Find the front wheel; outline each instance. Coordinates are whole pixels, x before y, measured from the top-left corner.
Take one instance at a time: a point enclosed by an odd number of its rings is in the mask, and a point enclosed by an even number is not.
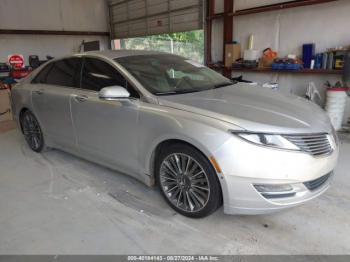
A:
[[[40,152],[44,149],[45,145],[44,141],[43,134],[38,121],[32,113],[28,110],[24,112],[23,112],[20,117],[20,122],[23,133],[24,136],[27,143],[32,150],[36,152]]]
[[[222,200],[221,192],[221,188],[215,171],[206,157],[200,152],[194,148],[185,144],[173,144],[162,150],[157,159],[156,172],[157,182],[165,199],[173,209],[185,216],[197,218],[204,217],[214,212],[220,205]]]

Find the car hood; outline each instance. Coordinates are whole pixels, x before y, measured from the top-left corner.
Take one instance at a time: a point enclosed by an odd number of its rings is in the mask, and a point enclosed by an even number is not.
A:
[[[292,95],[287,95],[259,86],[253,86],[243,83],[239,83],[230,86],[199,92],[159,97],[159,104],[169,107],[187,111],[228,122],[249,131],[279,133],[306,133],[331,132],[331,125],[328,117],[322,109],[314,103],[310,102],[303,98]]]

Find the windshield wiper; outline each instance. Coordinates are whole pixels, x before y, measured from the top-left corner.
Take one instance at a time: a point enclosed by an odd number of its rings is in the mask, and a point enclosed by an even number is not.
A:
[[[228,83],[229,82],[223,83],[221,83],[214,86],[214,89],[223,87],[233,85],[237,83],[237,81],[235,81]]]
[[[160,92],[156,92],[155,95],[165,95],[180,94],[190,93],[202,91],[204,90],[188,89],[190,90],[178,90],[174,91]]]
[[[234,82],[226,82],[218,84],[213,87],[206,89],[195,89],[181,90],[177,90],[162,92],[156,92],[155,95],[167,95],[180,94],[191,93],[203,91],[219,88],[236,84],[237,83],[239,83],[236,81],[232,81]]]

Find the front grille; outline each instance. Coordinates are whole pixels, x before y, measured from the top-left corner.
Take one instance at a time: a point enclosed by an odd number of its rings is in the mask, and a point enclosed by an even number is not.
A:
[[[296,135],[283,135],[284,139],[285,138],[297,146],[303,151],[311,154],[315,156],[319,156],[326,155],[330,154],[333,150],[328,137],[328,134],[324,133],[320,134],[316,134]]]
[[[329,173],[325,175],[314,180],[302,183],[308,188],[308,189],[312,191],[313,190],[315,190],[322,186],[330,177],[331,175],[331,173]]]

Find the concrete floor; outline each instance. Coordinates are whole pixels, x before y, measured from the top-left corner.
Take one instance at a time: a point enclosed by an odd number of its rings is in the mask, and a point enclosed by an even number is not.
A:
[[[16,128],[16,122],[11,120],[7,121],[4,121],[0,122],[0,134],[3,133],[4,133]]]
[[[151,189],[131,178],[72,156],[57,150],[37,154],[29,150],[18,130],[13,130],[0,135],[0,254],[170,254],[336,254],[350,254],[350,180],[348,176],[350,168],[350,139],[343,140],[340,160],[333,186],[322,196],[302,206],[280,213],[261,216],[232,216],[224,215],[221,209],[209,217],[198,220],[190,219],[177,214],[168,207],[156,189]]]

